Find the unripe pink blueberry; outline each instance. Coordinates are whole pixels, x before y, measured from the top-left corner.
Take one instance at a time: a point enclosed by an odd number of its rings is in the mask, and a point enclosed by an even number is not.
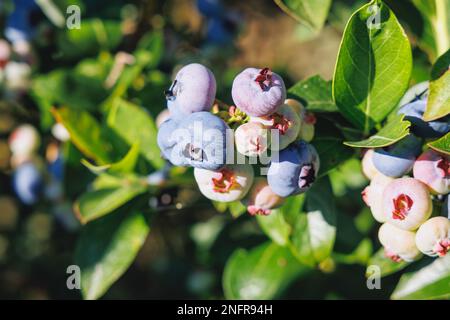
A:
[[[216,93],[216,81],[213,74],[209,69],[202,65],[197,63],[193,63],[185,66],[179,70],[170,88],[166,92],[166,97],[168,101],[168,105],[172,117],[179,120],[192,113],[203,111],[209,111],[212,107]]]
[[[11,90],[18,91],[25,91],[30,87],[31,83],[31,67],[26,63],[10,61],[7,64],[4,71],[4,74],[7,88]]]
[[[362,170],[364,175],[370,180],[372,180],[377,174],[381,174],[376,168],[373,163],[372,161],[373,153],[374,155],[374,150],[372,149],[368,149],[364,154],[364,155],[362,159]]]
[[[220,170],[214,171],[196,168],[194,170],[194,176],[201,193],[207,198],[214,201],[227,202],[237,201],[245,197],[253,183],[254,175],[252,166],[248,164],[235,164],[233,165],[227,165]]]
[[[432,204],[430,196],[426,186],[421,182],[415,179],[408,177],[402,177],[394,180],[388,184],[383,193],[383,208],[384,212],[387,216],[387,221],[401,229],[408,230],[415,230],[430,217],[432,210]]]
[[[235,105],[249,115],[257,117],[267,116],[275,112],[283,103],[286,97],[286,89],[282,78],[277,74],[273,72],[268,68],[259,69],[255,68],[247,68],[237,75],[233,82],[232,89],[232,97]]]
[[[253,122],[259,122],[265,125],[265,126],[269,131],[273,129],[278,130],[279,136],[279,140],[276,144],[275,141],[271,141],[271,149],[275,151],[284,149],[290,144],[298,138],[301,126],[301,121],[299,115],[290,105],[284,104],[279,107],[277,111],[268,116],[262,117],[252,117],[251,120]],[[274,137],[271,135],[272,139]]]
[[[439,216],[430,219],[420,226],[417,232],[416,237],[416,244],[420,251],[425,254],[432,257],[439,256],[441,257],[446,255],[450,250],[450,220],[445,217]]]
[[[28,124],[23,124],[15,129],[11,134],[9,138],[9,143],[10,149],[13,155],[26,156],[30,155],[38,149],[40,145],[40,137],[38,132],[32,125]]]
[[[3,69],[9,61],[11,53],[11,49],[9,44],[6,40],[0,39],[0,69]]]
[[[370,207],[372,215],[378,222],[383,223],[387,221],[387,216],[383,209],[383,193],[387,185],[392,182],[395,178],[388,177],[379,173],[374,176],[369,185],[363,190],[362,195],[364,202]]]
[[[59,123],[55,123],[52,128],[51,131],[53,136],[58,140],[64,142],[69,140],[70,138],[70,134],[64,126],[63,124]]]
[[[420,253],[416,245],[414,232],[401,229],[388,223],[384,223],[380,228],[378,233],[378,237],[380,242],[384,247],[386,256],[396,262],[405,261],[409,262],[413,261],[419,257]]]
[[[312,141],[314,137],[315,131],[315,127],[316,119],[315,115],[311,112],[307,111],[301,102],[294,99],[286,99],[284,103],[292,107],[300,117],[301,123],[299,134],[298,138],[308,142]]]
[[[250,188],[248,199],[246,199],[247,211],[252,215],[269,215],[272,209],[274,209],[282,205],[285,199],[274,193],[268,184],[267,179],[260,177],[261,178],[256,178],[254,183],[251,189]]]
[[[266,152],[268,147],[268,131],[264,125],[258,122],[248,122],[238,127],[235,132],[235,143],[237,151],[243,155],[251,157],[260,155]]]
[[[425,184],[433,194],[446,194],[450,192],[450,158],[446,155],[437,152],[431,149],[429,149],[420,156],[415,162],[413,169],[414,178],[419,180]]]
[[[315,128],[316,118],[314,114],[310,112],[306,112],[305,116],[302,120],[302,121],[299,134],[299,138],[307,142],[309,142],[313,140],[315,133]]]

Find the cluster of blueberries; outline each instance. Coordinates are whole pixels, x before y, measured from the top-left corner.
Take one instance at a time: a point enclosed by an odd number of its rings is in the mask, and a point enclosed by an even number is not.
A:
[[[32,24],[32,17],[35,12],[39,12],[39,8],[34,0],[14,0],[14,9],[9,15],[6,21],[5,32],[6,39],[0,39],[0,90],[4,98],[8,100],[14,100],[20,97],[30,88],[32,68],[36,60],[31,45],[31,41],[34,34]]]
[[[53,135],[58,139],[47,144],[45,160],[41,157],[38,152],[41,145],[41,140],[38,132],[31,124],[23,124],[14,129],[10,136],[8,141],[11,153],[11,167],[13,171],[12,181],[14,190],[16,195],[21,202],[27,205],[34,205],[44,198],[55,203],[61,202],[63,197],[63,189],[62,185],[64,176],[64,163],[59,142],[69,140],[68,132],[60,125],[56,125],[53,129]]]
[[[412,133],[398,142],[386,148],[369,149],[364,155],[362,162],[362,168],[365,175],[371,182],[362,193],[363,199],[370,208],[374,217],[378,222],[383,223],[379,230],[378,237],[385,249],[386,255],[394,261],[412,261],[420,257],[421,253],[432,257],[445,255],[450,249],[450,222],[449,207],[450,177],[450,155],[440,153],[432,149],[421,150],[423,139],[438,138],[450,132],[450,116],[426,123],[422,118],[426,107],[428,91],[428,83],[424,82],[411,88],[400,103],[400,107],[397,112],[405,115],[405,119],[410,121],[412,125],[411,129]],[[442,205],[441,213],[437,208]],[[408,176],[412,172],[412,177]]]
[[[315,180],[319,169],[319,157],[314,147],[307,142],[313,140],[315,119],[314,115],[306,111],[300,102],[286,98],[286,89],[282,78],[267,68],[247,68],[237,75],[233,82],[232,89],[233,106],[228,106],[215,99],[216,91],[216,83],[213,73],[201,64],[194,63],[182,67],[177,73],[171,86],[166,92],[168,110],[164,111],[166,118],[163,122],[160,115],[157,121],[159,128],[157,140],[163,156],[173,165],[194,167],[194,177],[202,194],[213,201],[230,202],[244,199],[249,213],[253,215],[266,215],[282,204],[285,197],[302,193],[309,189]],[[255,179],[255,171],[252,165],[260,165],[264,160],[268,166],[267,172],[263,171]]]

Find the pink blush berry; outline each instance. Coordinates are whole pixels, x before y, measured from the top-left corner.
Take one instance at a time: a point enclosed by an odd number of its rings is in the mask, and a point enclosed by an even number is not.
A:
[[[431,149],[429,149],[420,156],[416,161],[413,168],[414,177],[424,183],[430,190],[433,194],[446,194],[450,192],[450,158]]]
[[[364,189],[362,193],[362,197],[364,201],[370,208],[374,219],[381,223],[386,222],[387,216],[383,209],[383,193],[385,189],[394,179],[390,177],[385,176],[379,173],[374,176],[369,186]]]
[[[364,175],[370,180],[372,180],[379,172],[374,165],[372,161],[373,153],[374,155],[374,149],[370,149],[365,152],[363,157],[362,160],[362,170]]]
[[[268,131],[263,124],[256,122],[249,122],[238,127],[235,132],[235,141],[236,147],[238,152],[246,156],[250,157],[260,155],[267,151],[268,145],[268,137],[267,135]]]
[[[450,220],[445,217],[440,216],[434,217],[425,222],[418,230],[416,236],[416,242],[417,246],[421,252],[427,255],[432,257],[439,256],[441,257],[446,255],[450,250]]]
[[[281,77],[275,73],[271,72],[268,68],[259,69],[253,68],[247,68],[235,77],[232,87],[232,97],[235,105],[249,115],[257,117],[267,116],[275,112],[285,99],[286,95],[286,91],[284,83]]]
[[[383,193],[383,210],[387,217],[388,222],[404,230],[415,230],[425,221],[430,217],[432,210],[432,204],[429,192],[424,184],[417,180],[409,177],[394,179],[385,189]]]
[[[268,130],[278,130],[278,141],[273,141],[275,137],[271,135],[272,140],[271,143],[271,150],[282,150],[286,148],[289,144],[296,140],[299,134],[301,127],[301,122],[300,118],[298,114],[292,107],[287,104],[283,104],[283,105],[279,107],[277,111],[270,115],[265,117],[252,117],[251,120],[253,122],[258,122],[264,124]]]
[[[284,202],[284,198],[281,197],[274,193],[268,184],[267,179],[263,178],[257,178],[249,193],[249,196],[247,200],[247,208],[248,212],[252,215],[269,215],[272,209],[279,207]]]
[[[201,193],[208,199],[221,202],[230,202],[242,199],[248,192],[253,182],[254,174],[252,166],[247,164],[241,165],[228,165],[216,171],[196,168],[194,170],[194,176]]]
[[[414,232],[404,230],[396,227],[388,223],[384,223],[380,228],[378,233],[378,237],[380,242],[384,247],[386,256],[392,260],[396,262],[407,261],[412,261],[419,257],[420,253],[416,245]]]
[[[2,39],[0,39],[0,69],[3,69],[6,65],[8,62],[10,58],[11,52],[10,46],[8,42]]]

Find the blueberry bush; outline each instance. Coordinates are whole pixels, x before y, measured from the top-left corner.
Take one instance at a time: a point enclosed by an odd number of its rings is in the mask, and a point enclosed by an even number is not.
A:
[[[161,1],[9,0],[0,2],[0,132],[0,280],[0,296],[24,298],[215,298],[238,299],[310,298],[331,299],[377,298],[388,299],[441,299],[450,298],[450,208],[450,3],[446,0],[290,0],[258,1],[182,0]],[[319,70],[296,76],[288,69],[303,60],[314,66],[329,65],[330,73]],[[288,23],[295,31],[287,46],[277,48],[272,42]],[[315,54],[337,37],[332,55]],[[70,277],[69,265],[79,271],[79,278]],[[316,45],[313,49],[297,50],[299,45]]]

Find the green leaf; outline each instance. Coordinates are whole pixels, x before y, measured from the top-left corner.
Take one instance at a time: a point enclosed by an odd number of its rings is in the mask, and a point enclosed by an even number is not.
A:
[[[127,203],[141,193],[145,192],[146,188],[141,185],[136,183],[132,184],[127,184],[123,182],[123,187],[102,189],[92,191],[84,193],[78,200],[75,205],[78,216],[83,224],[85,223],[98,218],[107,214]]]
[[[450,254],[443,257],[434,259],[434,261],[417,271],[407,273],[402,276],[397,286],[392,294],[391,298],[396,299],[441,299],[450,297]]]
[[[95,118],[91,116],[88,112],[80,110],[76,110],[66,107],[56,109],[52,109],[52,112],[57,121],[61,123],[69,132],[71,141],[75,144],[80,151],[88,157],[94,159],[100,164],[106,164],[110,162],[110,158],[108,154],[111,148],[110,144],[103,138],[101,127]]]
[[[442,137],[437,140],[433,141],[429,143],[428,144],[429,147],[439,152],[445,153],[450,155],[450,133],[448,133],[443,137]]]
[[[139,155],[139,142],[135,142],[131,147],[127,153],[122,159],[115,163],[97,166],[91,163],[84,159],[81,160],[82,164],[86,166],[91,172],[95,174],[99,174],[107,171],[115,173],[127,173],[132,172],[137,162]]]
[[[277,5],[285,12],[299,22],[309,27],[314,30],[320,30],[323,26],[328,15],[329,10],[331,5],[331,0],[274,0]]]
[[[301,274],[307,272],[308,268],[298,263],[287,248],[279,246],[273,243],[266,243],[250,250],[239,249],[234,252],[227,262],[223,276],[223,286],[226,299],[271,299],[278,296],[287,286]]]
[[[55,102],[59,100],[64,94],[65,90],[65,86],[64,86],[67,74],[65,70],[58,69],[43,75],[39,75],[33,78],[32,85],[30,92],[31,95],[38,106],[40,111],[40,119],[42,127],[48,129],[53,123],[53,118],[51,114],[51,110]]]
[[[159,148],[156,141],[157,131],[154,121],[146,110],[136,105],[118,98],[109,113],[107,121],[108,125],[123,139],[130,145],[136,142],[139,142],[140,148],[140,152],[144,158],[148,160],[154,167],[158,169],[163,167],[165,161],[161,158]]]
[[[407,88],[412,68],[412,57],[411,48],[407,36],[391,10],[382,2],[373,1],[362,7],[352,15],[345,29],[339,52],[334,74],[333,87],[333,96],[336,104],[344,116],[357,127],[364,130],[367,135],[374,125],[381,122],[397,104]],[[370,22],[377,22],[379,16],[379,28]],[[378,13],[374,10],[376,7],[375,3],[378,3]],[[368,23],[371,27],[369,30]]]
[[[286,221],[283,215],[283,213],[280,209],[271,210],[271,212],[268,216],[258,215],[256,218],[257,221],[264,233],[273,241],[279,245],[284,246],[288,244],[289,240],[289,236],[291,231],[291,227]]]
[[[426,110],[423,117],[424,121],[430,121],[438,119],[450,114],[450,69],[448,69],[441,77],[436,80],[430,81],[429,89],[429,93]]]
[[[436,80],[442,76],[445,72],[447,72],[450,67],[450,49],[441,56],[440,56],[434,64],[432,68],[431,74],[431,78],[432,80]]]
[[[292,243],[297,252],[296,256],[302,262],[309,265],[319,263],[329,257],[333,248],[336,235],[336,208],[330,182],[328,178],[322,178],[316,182],[306,194],[306,213],[299,216],[292,235]]]
[[[375,266],[379,267],[381,272],[380,276],[382,277],[390,275],[403,269],[412,262],[407,262],[403,261],[399,262],[395,262],[388,258],[385,254],[385,249],[381,248],[370,258],[367,264],[368,269],[371,266]],[[370,275],[366,269],[366,276]]]
[[[319,155],[320,161],[320,165],[319,176],[323,176],[343,162],[348,159],[353,155],[352,149],[343,145],[342,139],[334,137],[318,137],[314,139],[313,144],[317,151]]]
[[[405,115],[401,114],[400,115],[396,115],[391,119],[388,122],[381,130],[367,139],[360,141],[347,141],[343,144],[353,147],[362,148],[376,148],[385,147],[391,145],[407,136],[409,133],[410,121],[403,120]]]
[[[75,254],[75,264],[79,266],[81,271],[81,288],[82,294],[85,299],[96,299],[102,296],[109,288],[128,268],[133,261],[139,250],[143,244],[149,232],[149,227],[145,218],[141,213],[133,211],[122,211],[107,216],[103,218],[90,223],[84,227],[78,242]]]
[[[302,212],[303,207],[305,199],[305,194],[299,194],[301,195],[291,196],[285,199],[283,206],[279,208],[283,213],[284,218],[287,223],[292,226],[294,225],[298,217]]]
[[[304,103],[306,107],[309,111],[316,112],[337,112],[339,111],[333,100],[332,95],[332,81],[326,81],[318,75],[316,75],[300,82],[291,87],[288,91],[288,95],[293,98],[299,100]]]
[[[81,25],[81,29],[69,29],[65,28],[64,31],[59,34],[57,41],[58,46],[61,53],[61,57],[67,59],[73,59],[95,54],[101,50],[105,50],[108,51],[114,49],[120,42],[122,38],[121,25],[120,21],[115,21],[95,18],[93,19],[82,19]]]
[[[421,13],[423,20],[423,25],[420,31],[418,44],[421,49],[428,53],[429,58],[432,61],[438,56],[448,50],[450,43],[450,25],[449,21],[450,13],[450,5],[447,0],[411,0]]]
[[[373,251],[371,239],[367,238],[363,238],[353,252],[347,254],[337,253],[333,253],[333,258],[338,262],[342,264],[360,264],[366,266],[371,256]]]

